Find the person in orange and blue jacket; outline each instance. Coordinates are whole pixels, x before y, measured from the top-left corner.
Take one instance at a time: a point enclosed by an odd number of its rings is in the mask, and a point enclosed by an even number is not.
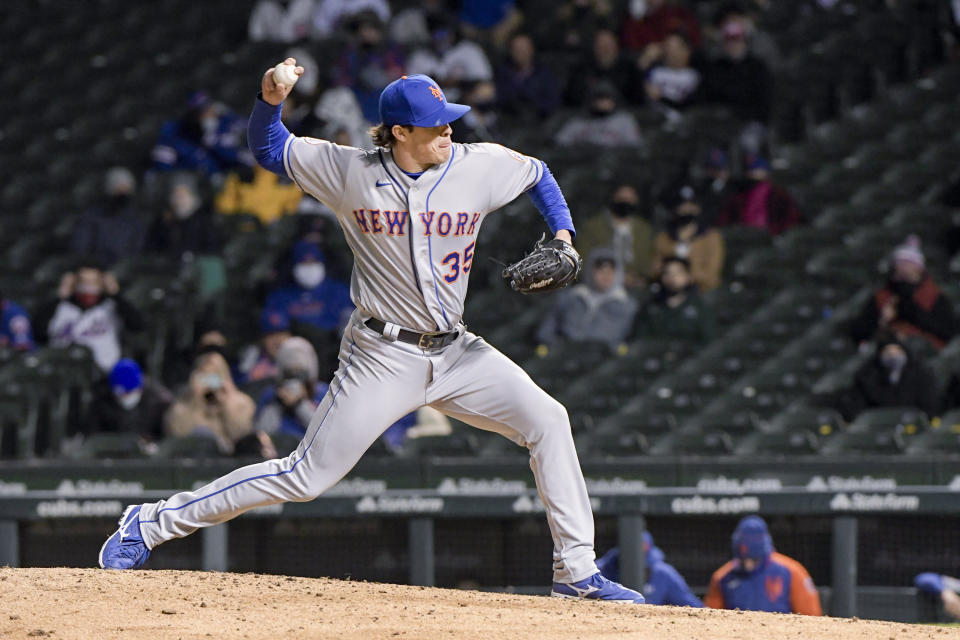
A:
[[[713,574],[704,602],[707,607],[722,609],[734,609],[814,615],[823,615],[818,593],[808,572],[799,562],[775,551],[765,521],[758,516],[747,516],[740,521],[732,536],[732,550],[734,558],[724,565]]]

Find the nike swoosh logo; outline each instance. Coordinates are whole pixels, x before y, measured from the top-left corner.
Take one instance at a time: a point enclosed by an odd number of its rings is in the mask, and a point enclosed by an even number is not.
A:
[[[382,182],[378,180],[376,183],[376,187],[382,187],[389,186],[392,184],[388,181],[384,182]]]

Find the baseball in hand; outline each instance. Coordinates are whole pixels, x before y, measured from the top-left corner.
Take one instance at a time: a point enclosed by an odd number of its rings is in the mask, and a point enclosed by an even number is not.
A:
[[[295,71],[296,67],[295,65],[284,63],[280,63],[274,68],[273,75],[274,81],[278,84],[282,84],[288,87],[293,87],[299,78]]]

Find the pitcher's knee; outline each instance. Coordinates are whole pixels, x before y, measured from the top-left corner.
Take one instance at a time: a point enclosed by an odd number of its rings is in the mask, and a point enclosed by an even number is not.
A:
[[[533,428],[526,439],[530,444],[543,439],[560,435],[565,437],[570,435],[571,431],[568,412],[564,406],[550,397],[549,401],[537,406],[531,415]]]

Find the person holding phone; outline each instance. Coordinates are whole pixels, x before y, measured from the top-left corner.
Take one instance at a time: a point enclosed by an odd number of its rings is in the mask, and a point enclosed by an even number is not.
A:
[[[199,357],[190,376],[188,384],[171,407],[166,416],[166,432],[169,437],[208,436],[217,440],[218,448],[225,454],[231,454],[237,442],[253,432],[254,402],[250,397],[237,389],[231,377],[227,363],[219,353],[209,352]]]
[[[277,383],[264,391],[259,399],[255,420],[255,430],[269,434],[279,433],[299,437],[303,436],[314,412],[327,390],[328,384],[319,381],[319,368],[317,355],[310,343],[302,337],[288,337],[280,346],[276,354],[278,377]]]

